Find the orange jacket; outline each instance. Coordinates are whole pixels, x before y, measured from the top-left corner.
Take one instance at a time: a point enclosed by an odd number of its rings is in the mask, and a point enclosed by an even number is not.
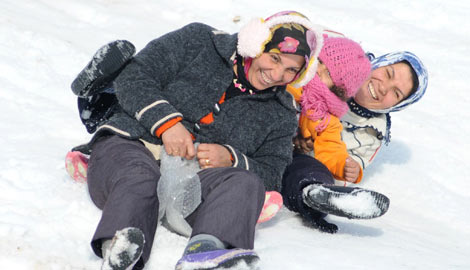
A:
[[[341,132],[343,128],[339,118],[333,115],[330,115],[330,119],[326,128],[321,132],[317,132],[315,129],[320,122],[320,120],[316,121],[312,121],[305,115],[301,113],[299,121],[299,128],[301,135],[305,138],[311,138],[314,142],[314,152],[315,158],[321,162],[326,166],[336,179],[344,181],[344,168],[346,160],[349,157],[345,143],[341,139]],[[297,103],[300,103],[300,99],[302,94],[302,88],[295,88],[289,85],[288,84],[287,89],[294,97]],[[359,183],[363,176],[362,167],[358,178],[355,183]]]

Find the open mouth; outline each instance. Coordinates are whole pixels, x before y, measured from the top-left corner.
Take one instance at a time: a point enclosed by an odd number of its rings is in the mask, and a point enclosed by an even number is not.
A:
[[[268,78],[266,74],[262,71],[261,72],[261,76],[266,85],[269,85],[273,83],[273,81]]]
[[[370,93],[373,98],[373,99],[378,100],[377,93],[376,95],[375,89],[372,83],[373,82],[369,82],[368,87],[368,89]]]

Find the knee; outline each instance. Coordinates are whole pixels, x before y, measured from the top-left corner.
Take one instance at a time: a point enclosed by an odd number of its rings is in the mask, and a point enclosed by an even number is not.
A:
[[[294,169],[286,170],[283,176],[283,186],[295,186],[305,184],[319,183],[324,184],[334,184],[334,179],[330,171],[322,164],[304,164],[304,166],[298,166]]]
[[[235,182],[236,180],[236,184],[241,190],[241,192],[243,192],[249,196],[251,198],[262,198],[263,202],[264,201],[265,193],[265,187],[263,181],[259,177],[259,176],[252,172],[245,170],[240,169],[237,173],[236,171],[237,176]]]

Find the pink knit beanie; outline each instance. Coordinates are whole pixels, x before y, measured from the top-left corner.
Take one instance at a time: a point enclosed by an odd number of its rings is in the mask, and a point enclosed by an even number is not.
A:
[[[343,37],[326,37],[321,51],[319,55],[319,58],[323,64],[325,64],[335,85],[345,90],[348,98],[354,96],[362,84],[369,76],[371,72],[371,63],[358,43]]]

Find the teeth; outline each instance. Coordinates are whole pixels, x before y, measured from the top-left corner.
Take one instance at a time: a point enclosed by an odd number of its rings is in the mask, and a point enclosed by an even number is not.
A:
[[[377,100],[378,99],[374,88],[371,81],[370,83],[369,81],[368,88],[368,89],[373,98]]]
[[[261,72],[261,75],[263,79],[266,83],[267,84],[272,84],[272,81],[268,78],[267,77],[264,73],[265,72]]]

